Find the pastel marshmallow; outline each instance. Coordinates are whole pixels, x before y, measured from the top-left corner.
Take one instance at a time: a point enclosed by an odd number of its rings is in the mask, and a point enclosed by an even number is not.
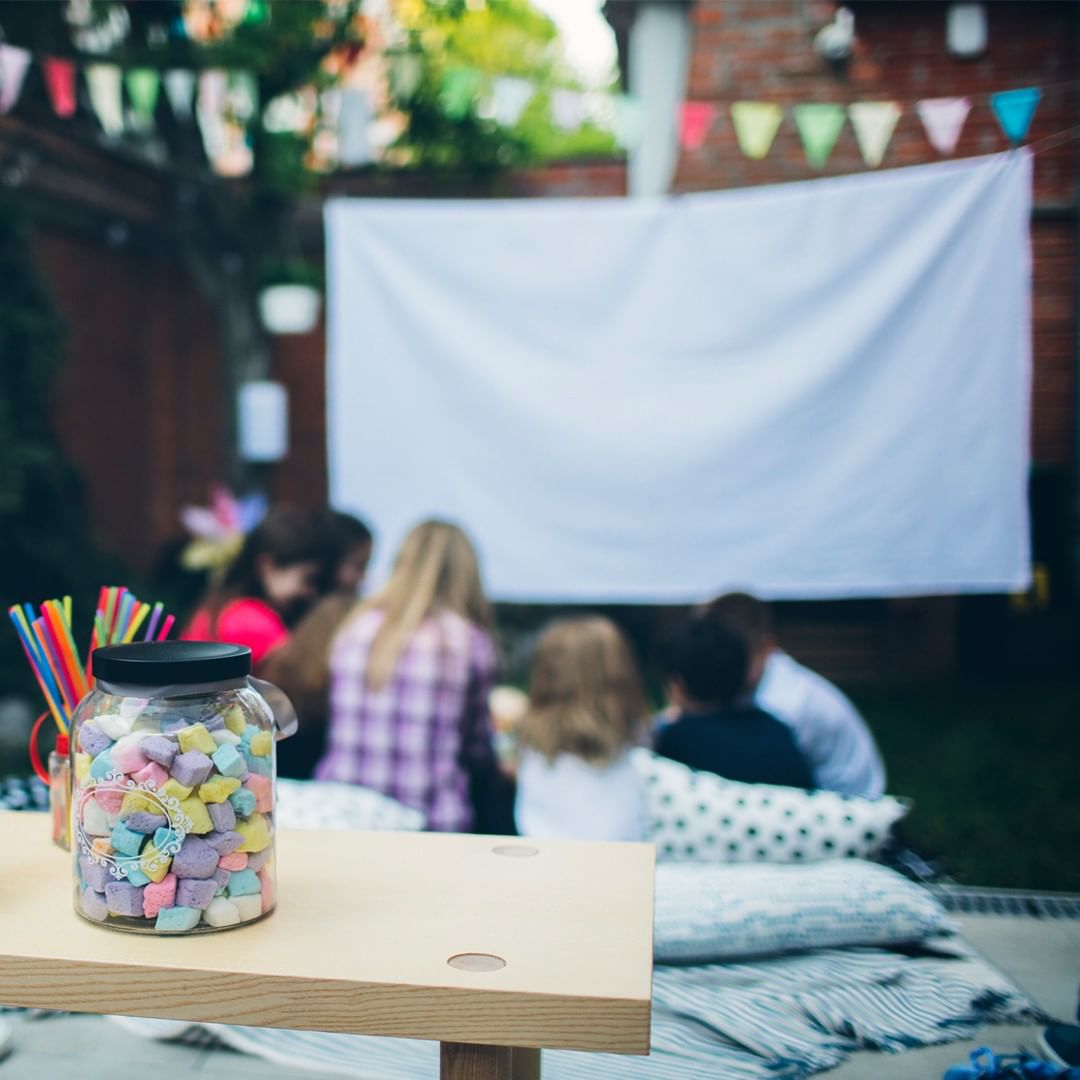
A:
[[[179,932],[188,931],[196,927],[203,913],[199,908],[176,906],[159,910],[155,924],[155,929],[164,932]]]
[[[249,743],[250,751],[253,755],[260,756],[266,756],[270,754],[272,749],[272,737],[269,731],[259,731],[259,732],[251,738]]]
[[[112,740],[117,740],[130,733],[134,720],[134,716],[125,716],[118,713],[107,713],[94,717],[93,721],[97,728]]]
[[[163,814],[140,811],[129,815],[124,820],[125,826],[130,830],[144,835],[154,833],[167,825],[168,820]]]
[[[95,837],[91,843],[91,850],[95,853],[102,856],[112,856],[113,850],[108,837]]]
[[[225,713],[223,718],[226,729],[239,737],[243,735],[246,729],[247,724],[245,715],[243,709],[237,704],[233,704]]]
[[[240,913],[235,903],[224,897],[217,897],[212,900],[203,913],[203,919],[208,925],[216,927],[226,927],[235,925],[241,921]]]
[[[220,714],[213,714],[203,717],[202,722],[203,726],[213,735],[216,731],[225,729],[224,717]]]
[[[207,780],[213,770],[213,762],[207,755],[200,750],[196,749],[179,754],[175,757],[171,767],[171,775],[180,784],[193,788]]]
[[[142,741],[142,752],[146,758],[166,769],[170,767],[177,752],[177,742],[163,735],[150,735]]]
[[[229,895],[231,899],[238,896],[255,894],[261,892],[261,885],[257,874],[249,868],[231,873],[228,885]]]
[[[182,878],[178,882],[176,896],[176,906],[197,908],[203,910],[207,908],[213,899],[218,885],[213,878],[205,879]]]
[[[248,854],[248,867],[256,871],[261,870],[269,860],[272,854],[272,848],[268,846],[261,851]]]
[[[271,840],[271,831],[269,822],[263,814],[256,813],[246,820],[238,821],[235,831],[241,835],[243,841],[237,850],[247,853],[252,853],[261,851],[269,845]]]
[[[106,884],[113,879],[110,875],[106,865],[96,862],[84,855],[79,857],[80,874],[83,881],[88,888],[97,893],[104,894]]]
[[[214,831],[224,832],[232,830],[236,823],[236,813],[230,801],[225,801],[209,804],[207,808],[214,826]]]
[[[225,745],[229,745],[235,747],[240,745],[241,741],[240,736],[225,728],[219,730],[213,731],[212,735],[219,748]]]
[[[145,766],[148,762],[141,749],[143,737],[141,733],[131,733],[120,738],[111,748],[110,753],[117,769],[126,774],[132,774]]]
[[[124,881],[114,881],[106,885],[105,896],[110,914],[125,916],[143,916],[143,889]]]
[[[198,797],[193,796],[180,802],[180,811],[189,818],[191,822],[190,832],[198,835],[202,835],[212,832],[213,824],[205,805]]]
[[[162,881],[169,873],[171,866],[171,855],[161,849],[155,843],[150,843],[144,849],[140,857],[140,872],[148,881],[156,883]]]
[[[178,878],[187,878],[210,879],[217,868],[219,857],[218,853],[209,843],[197,836],[186,836],[179,852],[173,857],[172,870]]]
[[[239,789],[240,785],[240,780],[236,778],[217,775],[200,785],[198,792],[199,798],[205,803],[220,803],[225,802],[230,794]]]
[[[139,813],[147,813],[152,814],[160,812],[160,805],[158,800],[144,789],[134,789],[129,791],[123,796],[120,811],[124,817]]]
[[[108,814],[118,814],[121,809],[126,792],[122,789],[112,788],[95,790],[94,798],[98,805]]]
[[[90,836],[107,836],[111,831],[107,813],[95,799],[86,799],[82,807],[82,826],[85,833]]]
[[[197,723],[181,729],[176,733],[182,753],[186,754],[193,751],[199,751],[206,755],[212,754],[216,750],[217,746],[205,725],[201,723]]]
[[[121,857],[117,858],[117,864],[124,878],[131,884],[137,886],[144,886],[152,879],[141,870],[141,856],[136,857]]]
[[[230,871],[221,868],[220,863],[218,868],[214,873],[215,895],[222,895],[226,893],[232,875]]]
[[[219,861],[219,868],[232,872],[245,869],[247,867],[250,856],[248,854],[236,851],[221,857]]]
[[[164,734],[171,735],[175,735],[181,730],[185,729],[189,726],[189,722],[185,717],[178,716],[163,720],[161,723],[161,729]]]
[[[177,877],[173,874],[169,873],[158,882],[147,885],[144,890],[143,899],[143,912],[146,918],[155,918],[162,909],[174,906],[177,887]]]
[[[81,787],[85,785],[90,776],[90,770],[93,759],[88,753],[77,752],[74,756],[75,761],[74,770],[75,781],[77,785]]]
[[[156,790],[162,787],[169,778],[169,774],[163,766],[156,762],[151,761],[144,767],[133,774],[133,779],[138,783],[151,787]]]
[[[236,851],[244,842],[244,837],[238,832],[234,830],[225,832],[211,832],[205,838],[206,842],[220,855],[226,855]]]
[[[272,811],[273,807],[272,781],[267,777],[256,775],[250,775],[243,785],[256,796],[256,809],[261,813],[267,813]]]
[[[104,779],[115,769],[110,750],[106,750],[95,757],[90,767],[90,775],[92,779],[99,780]]]
[[[172,829],[168,827],[163,823],[162,827],[158,828],[154,833],[153,838],[153,844],[159,850],[172,852],[174,848],[178,848],[177,842],[178,838],[178,834]]]
[[[219,773],[225,777],[240,777],[248,771],[244,756],[232,746],[227,744],[218,748],[212,756],[213,763]]]
[[[95,921],[102,922],[106,920],[109,914],[109,907],[105,896],[102,892],[87,888],[80,893],[80,910],[89,918]]]
[[[261,888],[262,904],[262,912],[266,913],[273,909],[276,903],[276,885],[274,877],[269,869],[264,869],[258,873]]]
[[[260,894],[250,894],[228,898],[238,910],[241,921],[248,921],[260,917],[262,913],[262,898]]]
[[[245,754],[245,760],[251,774],[269,778],[273,768],[272,759],[268,757],[255,755],[247,751]]]
[[[110,835],[110,842],[114,850],[129,856],[137,856],[146,838],[143,834],[129,829],[121,821],[112,831]]]
[[[105,750],[112,744],[112,740],[91,720],[83,724],[80,728],[78,741],[80,749],[92,756],[97,756]]]
[[[247,817],[254,813],[256,809],[257,800],[255,794],[246,788],[243,788],[229,796],[229,802],[233,807],[236,814],[242,817]]]
[[[189,797],[193,791],[193,787],[184,785],[173,779],[169,779],[158,791],[158,795],[164,799],[174,799],[181,801]]]

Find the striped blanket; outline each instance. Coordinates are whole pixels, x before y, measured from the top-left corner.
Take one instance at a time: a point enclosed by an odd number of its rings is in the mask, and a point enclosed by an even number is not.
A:
[[[857,1049],[889,1052],[972,1037],[982,1024],[1037,1021],[1038,1009],[1019,990],[956,939],[939,939],[915,955],[870,948],[835,949],[741,963],[656,967],[654,978],[653,1050],[649,1058],[544,1051],[544,1080],[694,1080],[707,1075],[731,1080],[796,1080],[835,1066]],[[426,1080],[438,1071],[438,1045],[430,1042],[204,1024],[188,1034],[204,1037],[210,1033],[235,1049],[294,1068],[367,1080]],[[159,1037],[180,1036],[184,1025],[117,1017],[126,1028]]]

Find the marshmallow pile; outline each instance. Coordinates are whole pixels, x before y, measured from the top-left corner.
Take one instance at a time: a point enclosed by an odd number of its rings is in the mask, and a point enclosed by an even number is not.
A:
[[[104,712],[84,721],[77,730],[72,806],[78,911],[91,920],[124,929],[164,933],[226,928],[253,920],[272,910],[275,900],[273,865],[273,734],[267,727],[251,722],[253,717],[234,699],[202,712],[197,720],[166,712]]]

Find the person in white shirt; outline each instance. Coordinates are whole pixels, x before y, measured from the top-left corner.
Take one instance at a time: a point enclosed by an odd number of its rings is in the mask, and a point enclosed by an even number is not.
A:
[[[644,834],[644,793],[638,775],[629,760],[629,750],[642,741],[647,706],[630,645],[615,625],[602,617],[557,620],[541,636],[533,663],[528,708],[518,730],[519,752],[515,820],[520,835],[528,837],[640,842]]]
[[[882,758],[867,724],[850,700],[828,680],[797,662],[777,646],[767,605],[746,593],[726,593],[706,607],[744,635],[751,654],[747,691],[755,705],[789,725],[813,772],[816,785],[822,789],[874,799],[880,797],[885,791],[885,771]]]

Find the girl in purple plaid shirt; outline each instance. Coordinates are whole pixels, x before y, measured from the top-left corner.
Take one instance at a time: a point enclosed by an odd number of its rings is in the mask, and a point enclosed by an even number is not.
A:
[[[330,661],[331,684],[328,750],[316,769],[316,779],[349,782],[377,790],[425,813],[429,829],[460,832],[471,828],[470,780],[495,774],[496,766],[487,700],[497,669],[490,607],[483,590],[474,548],[460,528],[442,521],[426,521],[412,530],[399,550],[390,579],[380,591],[360,604],[334,641]]]

